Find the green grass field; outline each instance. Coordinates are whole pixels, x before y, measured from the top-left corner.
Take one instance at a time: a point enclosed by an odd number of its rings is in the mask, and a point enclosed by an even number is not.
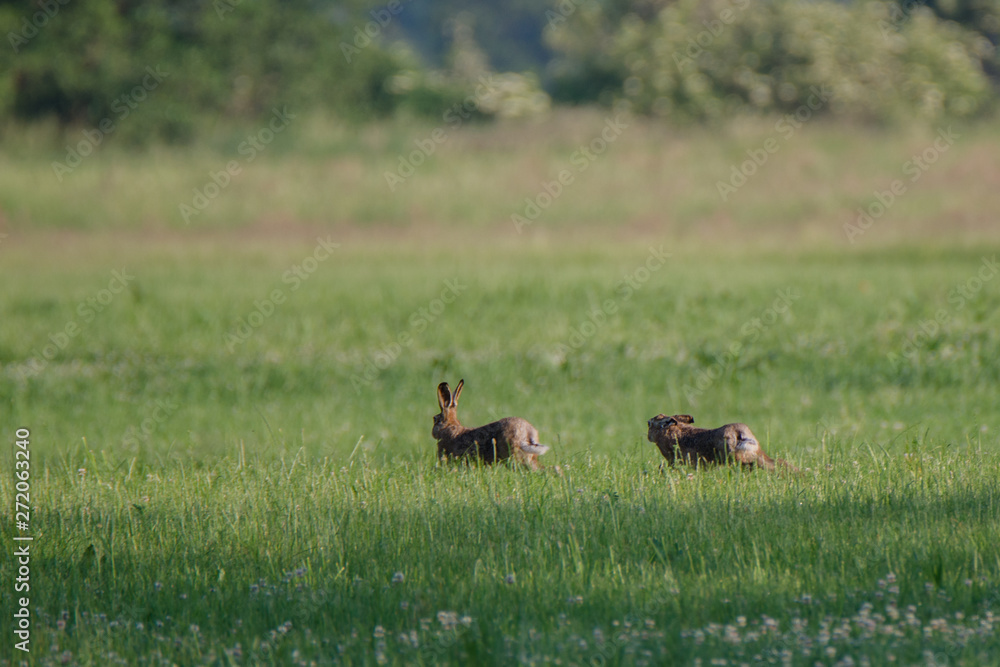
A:
[[[548,144],[514,150],[514,128],[470,128],[452,139],[404,193],[377,192],[397,144],[320,146],[318,156],[278,148],[206,210],[206,225],[177,226],[169,184],[197,180],[227,155],[224,146],[141,159],[108,149],[79,168],[107,189],[16,186],[49,163],[20,144],[0,155],[17,173],[0,186],[0,392],[5,459],[0,476],[3,552],[14,553],[15,430],[31,429],[30,655],[16,650],[12,631],[0,638],[0,664],[320,665],[325,664],[679,664],[1000,665],[1000,287],[994,197],[996,131],[975,127],[854,244],[841,229],[933,134],[809,127],[740,193],[747,206],[719,201],[713,175],[771,133],[766,123],[683,139],[646,126],[600,160],[521,235],[508,218],[568,161],[574,130],[587,137],[602,120],[572,117]],[[509,414],[528,418],[551,448],[544,471],[435,465],[431,428],[437,382],[467,382],[458,414],[471,427]],[[805,469],[800,476],[681,468],[659,472],[660,454],[646,439],[646,419],[660,412],[693,414],[701,426],[746,421],[768,451]],[[655,141],[690,158],[699,186],[655,188],[675,162],[649,163]],[[251,182],[314,202],[316,216],[267,208],[256,218],[242,195],[267,199]],[[329,225],[313,183],[366,168],[365,189],[328,190]],[[13,628],[17,559],[0,558],[3,619]],[[799,218],[785,207],[798,199],[816,207]],[[389,206],[414,213],[412,224],[383,213]],[[358,215],[361,192],[371,199],[372,218]],[[580,209],[606,219],[574,222]]]

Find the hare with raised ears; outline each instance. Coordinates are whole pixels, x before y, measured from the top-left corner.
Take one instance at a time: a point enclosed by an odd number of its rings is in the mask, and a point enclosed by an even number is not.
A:
[[[465,428],[457,419],[457,403],[465,381],[461,379],[453,395],[447,382],[441,382],[437,388],[440,413],[434,416],[433,436],[438,442],[438,458],[476,457],[487,463],[505,460],[510,457],[534,470],[541,468],[536,457],[547,452],[549,447],[538,443],[538,431],[526,420],[512,416],[474,429]]]
[[[648,421],[648,440],[655,443],[666,460],[672,466],[678,456],[684,464],[722,464],[733,461],[742,465],[774,470],[778,466],[794,470],[798,469],[781,459],[775,460],[765,454],[749,427],[742,423],[728,424],[716,429],[706,429],[693,426],[694,419],[689,415],[668,416],[660,414]]]

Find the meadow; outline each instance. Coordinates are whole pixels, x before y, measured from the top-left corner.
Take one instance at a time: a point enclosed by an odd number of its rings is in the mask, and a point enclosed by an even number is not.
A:
[[[599,112],[571,112],[534,126],[473,126],[455,129],[395,192],[383,175],[435,127],[292,125],[186,226],[177,211],[233,156],[243,131],[223,133],[194,150],[156,147],[141,155],[109,144],[58,183],[50,167],[65,152],[39,133],[10,138],[0,154],[0,393],[7,450],[0,483],[5,518],[15,504],[15,429],[31,430],[31,654],[16,651],[12,633],[0,640],[0,664],[635,664],[996,664],[1000,653],[1000,412],[1000,301],[996,129],[967,127],[911,182],[908,162],[933,147],[939,128],[905,130],[807,124],[725,202],[716,185],[774,134],[774,121],[757,119],[718,129],[669,130],[639,121],[581,171],[578,150],[606,126]],[[551,448],[544,471],[436,465],[431,428],[437,382],[466,380],[458,416],[471,427],[510,414],[528,418]],[[646,419],[660,412],[693,414],[701,426],[746,421],[769,452],[803,467],[802,475],[660,467],[661,456],[646,438]],[[511,220],[566,170],[574,180],[519,233]],[[905,189],[852,243],[844,228],[903,177]],[[3,618],[14,615],[15,558],[0,559]],[[5,519],[0,536],[11,554],[17,529]]]

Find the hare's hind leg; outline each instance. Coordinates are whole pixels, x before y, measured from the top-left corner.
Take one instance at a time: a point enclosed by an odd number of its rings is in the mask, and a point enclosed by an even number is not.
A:
[[[537,470],[537,456],[526,450],[526,445],[519,443],[513,446],[513,451],[512,456],[517,463],[523,465],[528,468],[533,470]]]
[[[776,467],[775,461],[768,456],[762,452],[760,452],[755,461],[755,465],[769,471],[774,471]]]

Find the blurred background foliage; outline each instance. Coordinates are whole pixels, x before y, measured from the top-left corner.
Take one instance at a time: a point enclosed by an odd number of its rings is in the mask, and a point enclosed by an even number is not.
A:
[[[545,3],[518,0],[500,5],[483,0],[393,1],[388,2],[300,0],[27,0],[0,2],[0,27],[6,43],[0,50],[0,127],[4,133],[26,123],[48,123],[60,128],[98,127],[103,119],[119,120],[142,96],[157,99],[121,129],[129,141],[191,142],[202,123],[254,119],[270,115],[275,107],[325,111],[348,120],[408,114],[435,118],[463,104],[479,119],[536,115],[556,104],[600,104],[679,121],[708,121],[738,113],[795,112],[820,89],[831,97],[813,112],[877,122],[972,117],[993,109],[1000,75],[996,47],[1000,31],[1000,0],[941,0],[898,3],[819,0],[555,0]],[[166,74],[161,82],[149,87],[149,68]]]

